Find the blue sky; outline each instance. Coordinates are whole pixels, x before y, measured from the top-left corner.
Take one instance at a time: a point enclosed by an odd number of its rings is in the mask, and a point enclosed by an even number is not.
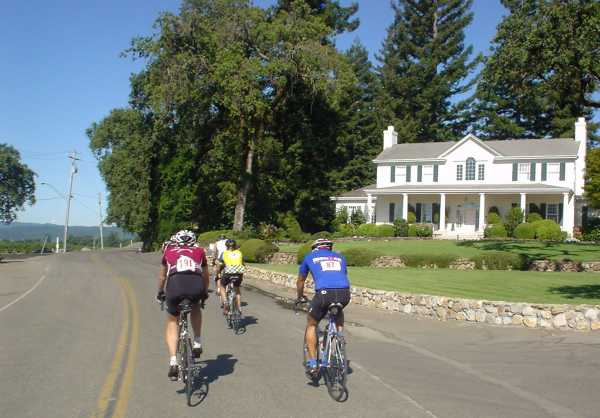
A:
[[[133,37],[152,33],[154,20],[162,11],[178,11],[180,1],[138,0],[28,0],[3,0],[0,18],[0,101],[0,143],[8,143],[19,150],[25,163],[37,173],[37,191],[38,203],[19,214],[18,221],[64,223],[65,203],[52,189],[38,183],[47,182],[66,194],[69,170],[68,152],[76,150],[80,153],[79,171],[75,178],[71,225],[93,225],[98,223],[97,193],[106,194],[106,188],[97,170],[95,160],[89,149],[85,131],[92,122],[101,120],[112,108],[127,106],[130,74],[140,70],[142,63],[118,57],[128,47]],[[357,38],[364,44],[373,58],[379,49],[393,16],[389,0],[359,0],[361,26],[357,30],[338,39],[339,49],[346,49]],[[472,44],[477,52],[486,52],[504,11],[498,0],[474,0],[474,21],[467,31],[467,44]],[[265,6],[273,4],[275,0],[255,0],[256,5]]]

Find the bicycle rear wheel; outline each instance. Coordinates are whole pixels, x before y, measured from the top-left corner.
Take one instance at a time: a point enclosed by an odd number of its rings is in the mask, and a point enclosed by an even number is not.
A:
[[[347,363],[344,344],[339,341],[336,337],[332,337],[329,346],[329,364],[322,370],[329,395],[337,402],[343,402],[347,400],[348,396],[348,390],[346,384]]]
[[[193,373],[193,365],[194,363],[192,351],[191,340],[187,338],[182,344],[182,367],[181,365],[182,380],[184,381],[185,387],[186,397],[188,406],[191,406],[191,399],[193,391],[194,378]]]

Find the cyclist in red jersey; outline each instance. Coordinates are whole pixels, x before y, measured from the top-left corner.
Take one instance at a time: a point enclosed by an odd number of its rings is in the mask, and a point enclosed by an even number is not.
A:
[[[177,320],[179,315],[178,304],[185,298],[189,298],[193,304],[191,315],[191,322],[194,333],[194,340],[192,350],[195,357],[199,356],[202,351],[201,337],[202,313],[199,305],[200,299],[206,299],[209,282],[209,275],[206,256],[203,248],[196,245],[195,236],[191,231],[181,230],[171,239],[172,243],[165,246],[162,261],[162,266],[159,278],[157,300],[167,302],[167,320],[165,336],[170,358],[169,378],[176,380],[179,372],[176,357],[176,349],[178,334]]]

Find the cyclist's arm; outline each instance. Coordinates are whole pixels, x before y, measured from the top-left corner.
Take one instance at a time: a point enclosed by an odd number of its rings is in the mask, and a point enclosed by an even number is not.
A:
[[[298,276],[297,281],[296,288],[297,286],[297,298],[299,299],[303,297],[304,295],[304,291],[306,276],[304,276],[300,273]]]
[[[162,265],[161,268],[159,275],[158,284],[158,289],[159,291],[164,290],[167,274],[167,267],[166,265]]]

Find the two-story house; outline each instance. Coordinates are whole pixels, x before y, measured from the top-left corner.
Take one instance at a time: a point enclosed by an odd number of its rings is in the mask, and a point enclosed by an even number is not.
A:
[[[458,141],[397,144],[397,134],[391,125],[383,134],[383,150],[374,161],[377,172],[377,183],[333,198],[337,210],[344,206],[351,212],[360,208],[371,223],[391,223],[398,218],[407,219],[409,210],[415,213],[417,222],[434,224],[434,234],[441,238],[482,238],[488,212],[497,210],[503,218],[511,207],[519,207],[526,213],[534,211],[559,223],[562,229],[572,236],[574,226],[581,225],[587,135],[585,118],[580,118],[575,124],[575,138],[498,140],[483,141],[470,134]]]

